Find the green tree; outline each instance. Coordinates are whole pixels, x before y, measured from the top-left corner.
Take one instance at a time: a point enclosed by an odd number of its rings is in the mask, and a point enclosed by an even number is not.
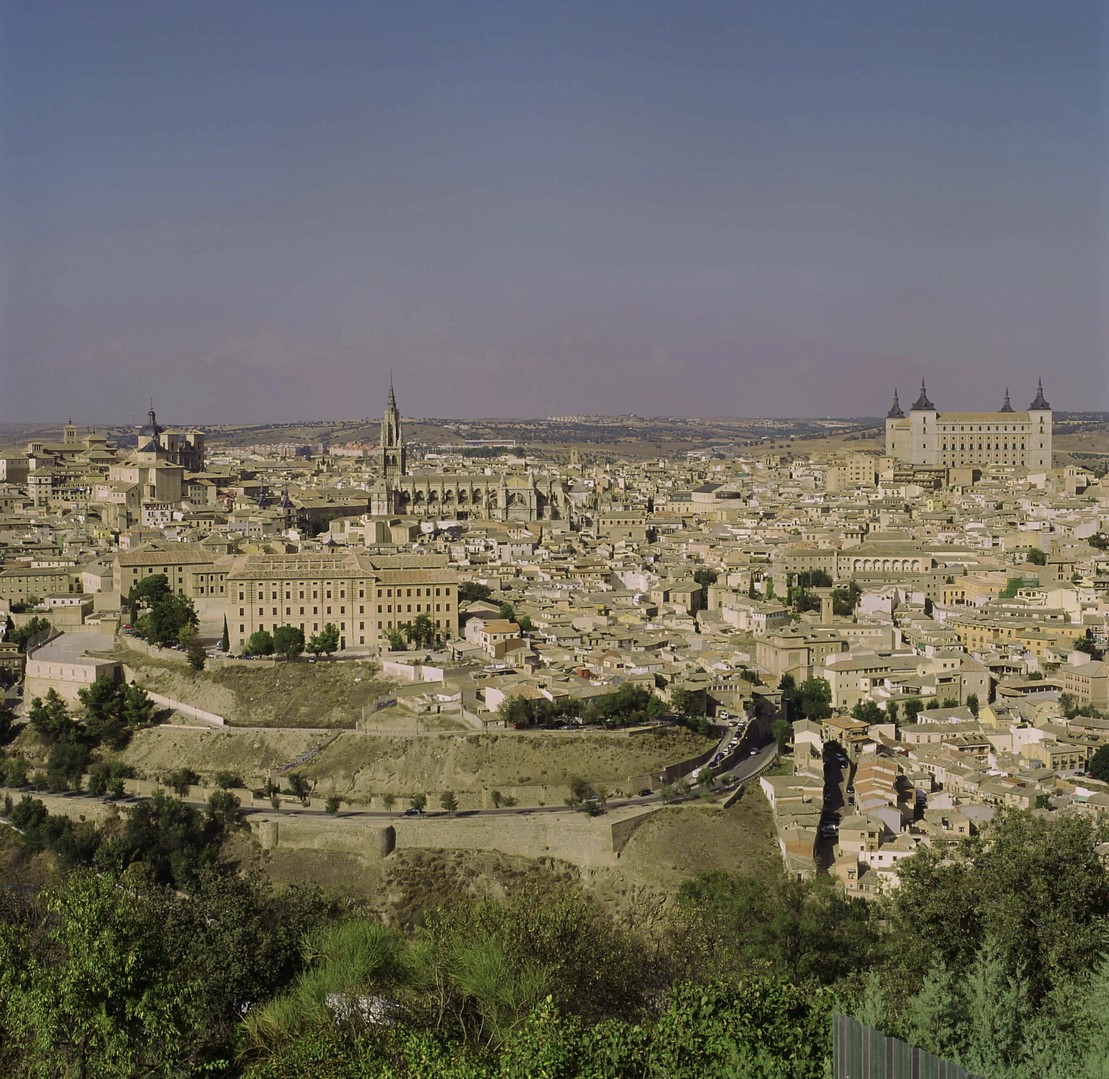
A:
[[[891,944],[908,991],[940,962],[956,977],[965,977],[987,941],[999,952],[1008,971],[1022,973],[1034,1004],[1067,987],[1075,971],[1087,969],[1090,957],[1104,955],[1106,927],[1109,923],[1109,871],[1096,852],[1098,833],[1095,825],[1083,817],[1002,811],[993,823],[955,849],[924,848],[898,863],[900,885],[889,901]]]
[[[186,650],[188,660],[190,668],[194,671],[200,671],[204,669],[206,663],[207,655],[206,650],[201,642],[194,635],[188,643]]]
[[[487,585],[471,581],[459,583],[458,590],[458,600],[459,604],[477,601],[488,601],[492,594],[492,589]]]
[[[20,978],[12,986],[3,1014],[8,1036],[23,1063],[21,1074],[90,1076],[106,1075],[168,1074],[167,1062],[186,1062],[193,1031],[192,1004],[195,994],[188,977],[173,967],[163,931],[166,907],[139,884],[85,871],[73,872],[43,896],[48,917],[39,925],[40,947],[24,954]]]
[[[459,803],[457,797],[453,791],[447,791],[440,796],[440,803],[443,810],[452,818],[457,811]]]
[[[80,790],[82,778],[89,759],[89,747],[83,743],[75,741],[58,741],[51,746],[46,765],[47,782],[51,790],[59,791],[72,790]]]
[[[1104,782],[1109,782],[1109,745],[1101,745],[1089,760],[1088,769],[1093,777]]]
[[[1027,554],[1027,561],[1031,564],[1039,566],[1045,566],[1047,562],[1047,557],[1045,552],[1037,548],[1030,548]]]
[[[499,610],[499,615],[501,619],[509,621],[515,621],[516,616],[514,606],[509,602],[506,601],[501,603]]]
[[[33,698],[29,714],[29,724],[46,744],[50,745],[62,740],[75,741],[80,737],[80,728],[70,717],[68,705],[52,686],[44,698]]]
[[[852,717],[857,721],[873,725],[888,722],[889,717],[873,700],[866,700],[858,703],[852,709]]]
[[[221,825],[226,826],[234,825],[237,821],[241,805],[240,798],[226,790],[218,790],[210,794],[207,805],[207,813],[209,818]]]
[[[833,609],[833,614],[837,616],[846,617],[853,615],[859,599],[862,594],[861,588],[854,582],[850,582],[846,587],[834,588],[831,593]]]
[[[132,681],[124,688],[122,696],[122,718],[124,723],[129,730],[133,731],[151,723],[154,715],[154,703],[144,688]]]
[[[200,781],[199,775],[193,770],[187,767],[178,769],[167,774],[165,781],[170,790],[182,798],[187,797],[192,786]]]
[[[311,792],[311,786],[308,780],[301,774],[297,772],[291,772],[288,777],[289,781],[289,790],[292,795],[300,800],[302,804],[307,805],[309,801]]]
[[[693,580],[705,590],[718,582],[718,572],[709,567],[701,567],[694,571]]]
[[[306,646],[308,651],[315,655],[325,654],[329,656],[339,649],[340,641],[340,635],[338,627],[330,622],[323,626],[322,630],[310,637]]]
[[[421,793],[417,793],[410,797],[409,802],[410,808],[423,812],[427,804],[427,798],[425,794]]]
[[[382,805],[386,812],[391,813],[393,812],[396,802],[396,797],[392,793],[388,793],[382,796]]]
[[[305,639],[303,631],[297,627],[291,626],[283,626],[276,629],[273,635],[273,646],[275,651],[289,660],[295,659],[303,653],[305,646]]]
[[[406,624],[405,630],[408,641],[419,647],[431,647],[436,642],[437,632],[433,622],[428,614],[420,613],[412,623]]]
[[[227,770],[216,771],[213,781],[217,788],[226,790],[243,786],[241,777],[237,774]]]
[[[224,615],[222,633],[219,645],[220,650],[226,654],[230,652],[230,644],[228,623],[226,614]]]
[[[50,621],[43,617],[33,616],[24,625],[14,629],[5,639],[15,644],[20,652],[25,652],[32,642],[47,635],[53,627]]]
[[[265,630],[255,630],[248,638],[244,651],[250,656],[265,656],[272,655],[274,651],[274,640],[271,634]]]
[[[979,713],[980,705],[978,695],[971,692],[966,699],[966,706],[976,718]]]
[[[403,632],[398,629],[387,629],[386,635],[389,651],[402,651],[406,650],[408,642]]]
[[[85,710],[85,735],[96,743],[103,742],[114,748],[119,748],[125,743],[127,736],[123,715],[123,687],[109,675],[101,675],[89,687],[78,690],[78,697]]]
[[[784,753],[788,751],[792,741],[793,733],[793,724],[783,717],[779,717],[773,721],[772,727],[773,733],[777,743],[779,753]]]
[[[338,814],[341,806],[341,800],[339,796],[335,795],[331,795],[326,798],[325,803],[325,812],[330,815],[335,816]]]
[[[799,708],[805,718],[814,721],[826,718],[832,714],[831,701],[831,688],[827,680],[817,677],[813,677],[805,680],[798,686],[797,691]]]
[[[89,772],[88,789],[89,793],[96,797],[102,797],[107,793],[109,783],[111,778],[109,766],[104,762],[99,762],[91,767]]]
[[[0,762],[0,774],[2,778],[3,785],[12,788],[24,787],[28,783],[29,771],[28,761],[21,757],[11,757]]]
[[[1075,650],[1086,654],[1097,660],[1103,659],[1103,652],[1097,645],[1090,631],[1087,631],[1085,635],[1076,639],[1073,646]]]
[[[907,723],[917,723],[920,712],[924,710],[924,703],[918,698],[910,698],[904,702],[905,719]]]
[[[189,627],[195,628],[198,623],[198,617],[191,599],[171,593],[163,596],[154,603],[148,615],[136,623],[136,629],[150,642],[163,647],[173,646],[179,641],[182,631]]]

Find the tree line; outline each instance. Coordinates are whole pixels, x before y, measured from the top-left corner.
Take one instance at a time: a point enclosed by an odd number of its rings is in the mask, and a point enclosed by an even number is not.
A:
[[[238,826],[233,801],[195,809],[162,792],[100,828],[52,816],[29,796],[7,813],[28,850],[53,851],[63,869],[41,893],[0,885],[0,1069],[10,1075],[215,1075],[273,1079],[296,1076],[573,1077],[759,1076],[768,1079],[824,1079],[830,1056],[829,1016],[841,1010],[993,1079],[1090,1079],[1100,1076],[1109,1024],[1109,876],[1096,848],[1105,831],[1081,818],[1010,813],[953,849],[919,852],[901,863],[902,888],[874,904],[845,897],[829,880],[796,881],[774,867],[756,876],[715,871],[686,882],[651,932],[622,926],[570,884],[517,887],[504,902],[459,900],[397,928],[357,901],[329,899],[313,888],[278,889],[258,877],[237,873],[225,845]]]

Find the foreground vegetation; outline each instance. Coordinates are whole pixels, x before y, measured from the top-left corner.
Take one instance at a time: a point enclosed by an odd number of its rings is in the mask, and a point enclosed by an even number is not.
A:
[[[683,884],[668,916],[649,936],[617,926],[573,886],[521,887],[503,902],[463,900],[422,912],[404,928],[389,924],[357,902],[330,900],[314,888],[276,889],[261,877],[239,875],[227,856],[238,825],[233,800],[216,800],[202,813],[163,793],[99,828],[53,817],[29,795],[8,812],[22,833],[11,865],[50,860],[54,875],[42,889],[0,888],[0,1073],[36,1076],[222,1075],[270,1079],[313,1077],[756,1076],[768,1079],[823,1079],[830,1060],[829,1016],[842,1009],[993,1079],[1089,1079],[1103,1074],[1103,1047],[1109,1031],[1109,875],[1094,848],[1101,837],[1086,820],[1012,814],[943,858],[928,851],[907,860],[902,890],[878,906],[844,898],[828,883],[715,872]]]

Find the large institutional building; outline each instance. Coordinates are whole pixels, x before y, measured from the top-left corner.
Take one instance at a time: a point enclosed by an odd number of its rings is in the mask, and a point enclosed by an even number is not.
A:
[[[1042,380],[1038,385],[1036,397],[1025,411],[1014,411],[1006,389],[1003,406],[998,412],[940,412],[929,399],[922,379],[919,397],[906,416],[899,403],[896,391],[886,422],[886,455],[918,467],[949,467],[993,465],[1007,465],[1028,469],[1050,468],[1052,460],[1052,411],[1043,394]]]

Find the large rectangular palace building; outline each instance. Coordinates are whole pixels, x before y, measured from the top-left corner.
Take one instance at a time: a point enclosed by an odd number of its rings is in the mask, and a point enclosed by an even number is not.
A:
[[[1052,409],[1043,396],[1042,380],[1038,386],[1037,395],[1026,411],[1013,410],[1006,390],[1003,407],[997,412],[939,412],[929,399],[923,380],[920,395],[906,416],[899,404],[897,394],[886,420],[886,455],[920,467],[951,467],[999,464],[1031,469],[1050,468],[1052,460]]]

